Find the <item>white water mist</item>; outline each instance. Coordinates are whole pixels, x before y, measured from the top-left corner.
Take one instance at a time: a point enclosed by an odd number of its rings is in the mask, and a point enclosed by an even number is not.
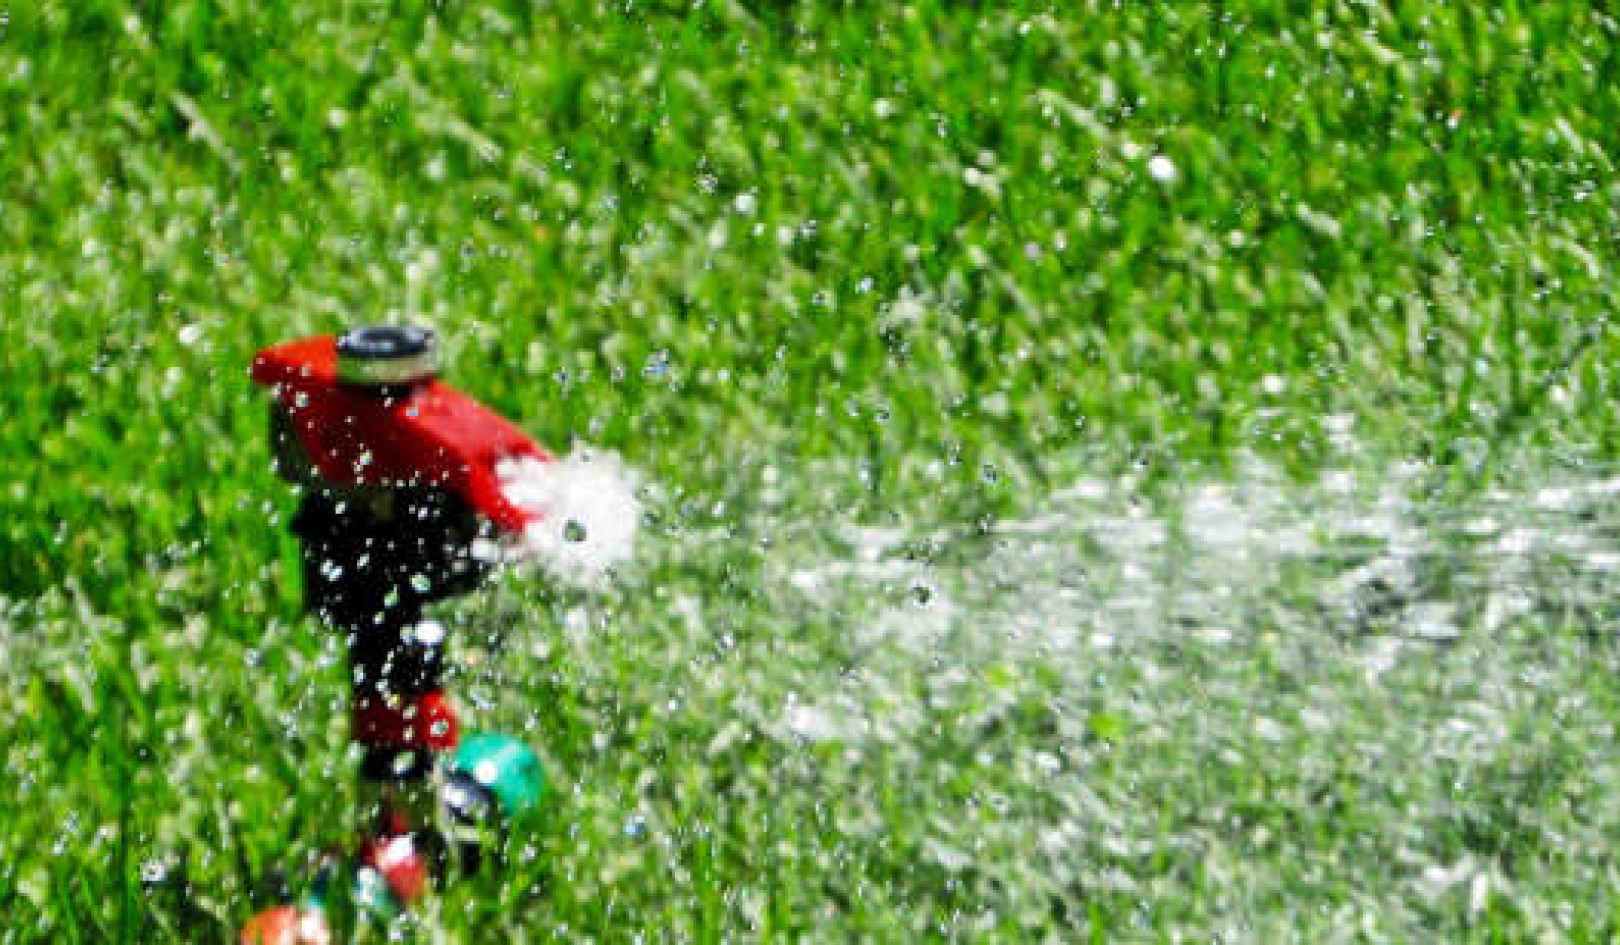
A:
[[[632,556],[642,508],[635,492],[640,478],[613,453],[576,444],[572,453],[552,463],[525,457],[503,461],[496,468],[504,493],[511,502],[540,516],[526,527],[514,550],[520,558],[534,561],[558,578],[580,586],[595,586]]]

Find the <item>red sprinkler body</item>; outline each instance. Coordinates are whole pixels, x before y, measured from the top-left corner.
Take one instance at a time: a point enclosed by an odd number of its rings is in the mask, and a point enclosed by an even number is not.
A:
[[[256,356],[251,373],[255,381],[273,388],[306,455],[327,484],[357,487],[429,486],[449,490],[501,529],[519,531],[533,516],[510,502],[501,491],[494,466],[503,459],[528,456],[549,462],[549,456],[520,430],[467,395],[432,377],[418,377],[403,384],[395,380],[406,375],[365,367],[356,368],[346,382],[341,373],[338,338],[322,336],[269,347]]]
[[[433,817],[439,754],[457,748],[460,732],[455,713],[442,687],[444,628],[423,614],[425,604],[475,589],[491,566],[474,554],[475,543],[502,533],[516,533],[536,517],[503,495],[497,466],[506,459],[551,459],[521,431],[465,394],[438,380],[434,336],[417,328],[362,328],[273,346],[258,353],[251,370],[254,380],[273,389],[271,432],[280,474],[305,488],[292,527],[302,546],[306,607],[347,638],[352,682],[351,735],[364,749],[360,771],[379,796],[377,837],[362,850],[362,859],[387,879],[395,897],[406,902],[421,892],[423,868],[398,852],[445,845],[424,836],[421,843],[394,843]]]

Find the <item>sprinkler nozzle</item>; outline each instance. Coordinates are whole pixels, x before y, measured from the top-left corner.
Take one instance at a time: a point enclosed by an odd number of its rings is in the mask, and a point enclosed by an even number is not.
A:
[[[414,326],[369,326],[352,329],[338,336],[336,343],[339,380],[346,384],[369,387],[406,385],[434,378],[438,372],[438,349],[436,337],[432,331]]]

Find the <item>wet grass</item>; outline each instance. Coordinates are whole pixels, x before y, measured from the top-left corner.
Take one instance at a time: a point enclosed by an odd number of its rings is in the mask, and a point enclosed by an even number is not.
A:
[[[1613,648],[1603,554],[1613,527],[1603,501],[1547,509],[1531,536],[1577,535],[1585,546],[1493,544],[1550,478],[1587,490],[1613,459],[1617,204],[1610,133],[1620,116],[1615,20],[1591,5],[1216,4],[1172,11],[1137,5],[740,5],[170,3],[48,2],[0,6],[0,670],[13,704],[0,718],[0,903],[12,940],[214,939],[274,895],[259,880],[349,836],[340,654],[299,612],[284,523],[292,498],[269,471],[262,401],[245,367],[262,344],[363,321],[414,319],[442,329],[453,379],[559,447],[576,437],[620,451],[656,485],[643,560],[617,591],[587,599],[520,577],[456,611],[470,693],[490,726],[529,729],[560,786],[549,821],[515,842],[507,869],[449,892],[425,921],[454,938],[529,936],[964,937],[1503,939],[1613,937]],[[1255,491],[1236,556],[1209,558],[1206,493],[1237,482]],[[1358,532],[1297,502],[1376,519],[1381,481],[1399,481],[1399,522]],[[1335,538],[1293,558],[1263,550],[1294,525]],[[1373,498],[1331,500],[1313,489],[1336,470]],[[1101,500],[1061,499],[1091,480]]]

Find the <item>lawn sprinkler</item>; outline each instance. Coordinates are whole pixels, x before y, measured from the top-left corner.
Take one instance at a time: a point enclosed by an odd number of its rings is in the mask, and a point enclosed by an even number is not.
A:
[[[504,537],[519,536],[543,516],[503,492],[501,470],[514,462],[549,464],[552,458],[514,425],[439,379],[436,338],[430,331],[408,327],[369,327],[277,345],[259,352],[252,367],[253,380],[272,389],[270,432],[277,472],[303,490],[291,527],[301,544],[305,608],[348,641],[351,737],[362,747],[360,773],[375,827],[360,851],[355,897],[385,911],[410,902],[450,866],[475,867],[483,839],[505,819],[536,807],[543,789],[543,774],[533,751],[516,739],[495,735],[465,736],[443,686],[445,628],[423,612],[428,604],[476,589],[493,566],[481,549]]]

